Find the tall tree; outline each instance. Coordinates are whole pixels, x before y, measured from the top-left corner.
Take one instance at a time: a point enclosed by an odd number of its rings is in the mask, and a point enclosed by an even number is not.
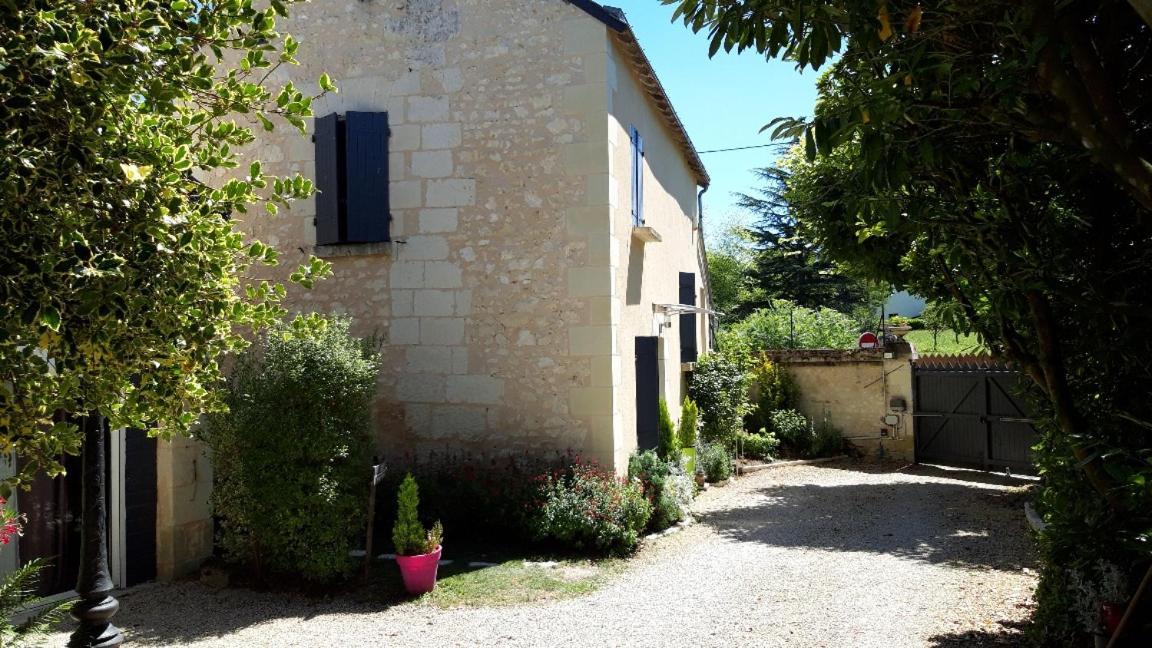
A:
[[[846,273],[840,265],[834,262],[811,240],[802,235],[800,227],[784,193],[790,174],[786,163],[780,166],[761,168],[754,171],[762,184],[754,195],[741,194],[737,205],[755,215],[756,219],[749,229],[751,243],[754,249],[754,267],[750,280],[758,287],[761,300],[752,307],[768,307],[774,300],[784,299],[804,307],[817,309],[824,307],[848,313],[869,304],[871,296],[867,282]]]
[[[961,304],[967,321],[992,348],[1012,358],[1031,379],[1043,412],[1037,459],[1046,477],[1040,499],[1049,523],[1043,545],[1046,562],[1039,595],[1038,628],[1048,642],[1073,642],[1083,631],[1069,606],[1072,584],[1103,557],[1127,570],[1145,569],[1152,558],[1152,409],[1152,336],[1152,225],[1152,31],[1126,1],[975,0],[971,2],[880,0],[794,2],[790,0],[682,1],[677,10],[689,26],[711,32],[713,49],[751,49],[818,67],[840,52],[820,86],[815,119],[776,121],[775,135],[800,139],[808,162],[793,169],[786,194],[804,231],[833,258],[930,298]]]
[[[58,455],[79,453],[82,429],[87,418],[107,418],[112,427],[148,428],[165,435],[186,431],[202,412],[220,409],[221,356],[245,346],[244,329],[261,328],[280,317],[284,286],[245,279],[250,263],[276,264],[275,250],[238,232],[235,219],[259,217],[247,208],[258,203],[268,215],[313,191],[305,177],[269,177],[249,155],[240,173],[240,150],[254,140],[253,130],[285,122],[303,131],[312,100],[290,84],[274,88],[267,84],[277,66],[294,64],[298,43],[276,31],[276,20],[294,0],[273,0],[256,9],[250,1],[35,0],[0,4],[0,234],[0,432],[0,453],[21,458],[17,483],[36,471],[61,472]],[[306,286],[327,271],[326,264],[311,258],[292,277]],[[207,184],[196,179],[227,178]]]

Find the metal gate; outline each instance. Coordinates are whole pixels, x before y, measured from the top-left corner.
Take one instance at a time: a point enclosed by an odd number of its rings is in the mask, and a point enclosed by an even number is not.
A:
[[[986,357],[968,356],[964,357],[930,357],[916,360],[913,366],[915,443],[916,461],[989,470],[1010,469],[1017,472],[1034,472],[1030,448],[1039,440],[1026,406],[1016,394],[1020,375],[1000,361]]]

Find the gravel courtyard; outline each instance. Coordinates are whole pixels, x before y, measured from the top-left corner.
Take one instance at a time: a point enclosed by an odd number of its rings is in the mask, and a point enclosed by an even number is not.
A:
[[[787,646],[867,647],[1016,645],[1019,624],[1027,615],[1035,582],[1034,559],[1022,511],[1024,482],[976,472],[840,462],[769,469],[701,495],[696,504],[697,524],[649,543],[623,572],[592,595],[519,607],[441,610],[415,602],[377,610],[338,601],[318,601],[244,591],[214,590],[193,583],[144,586],[124,594],[118,622],[134,645],[229,646]],[[65,635],[55,635],[50,645],[64,645]]]

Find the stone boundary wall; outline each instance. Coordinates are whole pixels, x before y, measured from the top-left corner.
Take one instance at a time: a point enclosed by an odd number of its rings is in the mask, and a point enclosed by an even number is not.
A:
[[[771,350],[766,352],[769,357],[785,366],[796,381],[799,393],[799,409],[817,425],[826,420],[857,448],[871,457],[893,458],[910,462],[914,460],[914,445],[912,419],[912,351],[906,344],[880,349],[827,349]],[[887,415],[896,416],[896,424],[890,424],[884,420]],[[902,398],[903,408],[898,405]]]

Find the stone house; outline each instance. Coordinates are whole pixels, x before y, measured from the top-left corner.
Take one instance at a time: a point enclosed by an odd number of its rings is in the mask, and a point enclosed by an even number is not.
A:
[[[386,345],[375,424],[381,452],[452,448],[488,451],[571,448],[619,470],[636,447],[655,445],[656,398],[666,398],[675,412],[684,392],[684,372],[709,343],[707,280],[699,218],[699,190],[708,186],[708,175],[622,12],[583,0],[416,0],[400,4],[345,0],[302,5],[283,28],[302,42],[299,65],[281,77],[303,88],[327,71],[341,89],[316,101],[311,141],[287,130],[262,137],[256,150],[271,173],[300,172],[317,179],[319,197],[275,219],[252,219],[241,227],[280,248],[286,268],[309,252],[332,262],[335,275],[296,300],[296,309],[350,314],[361,333],[379,333]]]
[[[271,174],[302,173],[315,179],[322,194],[275,217],[239,221],[243,229],[280,249],[283,272],[311,253],[331,261],[335,275],[296,297],[295,310],[348,313],[361,334],[379,334],[386,343],[375,416],[380,454],[448,448],[490,452],[572,449],[620,472],[636,447],[655,447],[657,399],[667,399],[676,417],[693,361],[712,343],[699,195],[710,179],[623,13],[587,0],[328,0],[296,7],[283,29],[301,41],[301,66],[278,70],[271,82],[293,81],[304,90],[327,71],[341,88],[315,102],[311,140],[287,129],[264,135],[253,148]],[[112,436],[110,538],[113,579],[119,585],[193,572],[212,551],[211,466],[196,441],[156,442],[135,431]],[[36,519],[60,521],[42,532],[44,550],[66,563],[45,595],[70,589],[78,520],[72,480],[56,480],[21,505],[40,507]],[[20,551],[6,551],[0,573],[40,551],[29,535]]]

